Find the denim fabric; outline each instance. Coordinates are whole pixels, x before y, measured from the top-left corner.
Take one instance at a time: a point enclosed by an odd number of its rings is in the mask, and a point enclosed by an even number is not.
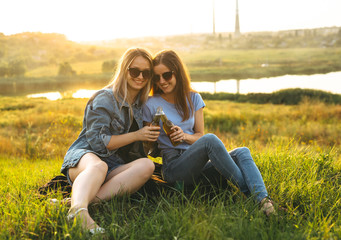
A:
[[[198,140],[186,150],[179,150],[175,149],[172,151],[163,152],[163,175],[166,181],[172,183],[179,181],[183,181],[187,184],[191,184],[206,170],[213,167],[226,179],[230,180],[240,188],[240,190],[248,196],[254,195],[257,202],[260,202],[263,198],[268,196],[262,177],[254,161],[248,148],[244,147],[238,148],[228,152],[220,139],[213,134],[206,134]]]
[[[83,127],[81,132],[76,141],[71,145],[66,154],[60,171],[65,174],[68,168],[76,166],[82,156],[87,153],[92,152],[101,158],[107,158],[114,154],[118,149],[110,150],[106,148],[108,142],[107,139],[114,135],[124,134],[128,132],[133,118],[135,119],[139,128],[143,128],[142,115],[142,109],[139,101],[139,97],[137,97],[138,100],[132,105],[133,115],[132,114],[127,103],[123,101],[119,98],[118,102],[114,95],[111,87],[97,91],[89,100],[86,106],[83,121]]]

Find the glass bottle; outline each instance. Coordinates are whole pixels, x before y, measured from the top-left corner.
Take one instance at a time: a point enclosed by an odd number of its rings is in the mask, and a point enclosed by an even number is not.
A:
[[[151,123],[151,126],[158,126],[161,124],[159,124],[161,117],[161,115],[165,115],[164,114],[162,107],[159,106],[157,109],[157,110],[154,116],[153,115],[153,119]]]
[[[170,133],[171,134],[175,131],[170,129],[174,126],[175,126],[173,122],[169,120],[163,111],[161,107],[160,107],[162,112],[161,117],[161,119],[163,123],[163,128],[166,134],[170,140],[173,146],[176,146],[180,144],[182,142],[177,141],[177,142],[172,141],[170,137]]]
[[[151,126],[160,126],[161,115],[164,114],[162,108],[163,107],[158,107],[157,110],[158,111],[154,114],[153,119],[150,125]],[[147,150],[144,151],[147,151],[149,155],[154,150],[155,146],[156,143],[154,142],[146,142]]]

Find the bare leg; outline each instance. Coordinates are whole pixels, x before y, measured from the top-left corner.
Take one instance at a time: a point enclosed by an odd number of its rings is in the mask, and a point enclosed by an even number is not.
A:
[[[88,153],[83,156],[77,166],[69,169],[69,173],[70,177],[73,182],[71,204],[70,212],[82,208],[86,208],[90,202],[97,202],[101,200],[108,200],[117,195],[129,194],[138,190],[151,176],[154,170],[154,164],[149,158],[142,158],[121,166],[113,170],[106,178],[107,170],[107,164],[104,162],[94,154]],[[79,215],[85,223],[87,228],[89,229],[98,227],[87,211],[81,211]]]
[[[70,213],[72,213],[78,209],[83,208],[87,208],[90,201],[95,198],[96,194],[105,180],[106,174],[108,169],[107,164],[94,154],[88,153],[83,156],[79,162],[76,167],[69,169],[69,175],[72,182],[73,180],[71,203]],[[80,216],[86,226],[87,230],[93,228],[97,226],[93,219],[89,215],[88,211],[81,211],[78,215]]]
[[[98,199],[104,200],[108,200],[117,195],[130,194],[135,192],[143,186],[150,178],[153,173],[155,168],[154,163],[150,159],[146,158],[141,158],[134,161],[119,167],[114,170],[107,176],[106,181],[100,188],[96,195],[98,198],[94,198],[92,202],[96,202]]]

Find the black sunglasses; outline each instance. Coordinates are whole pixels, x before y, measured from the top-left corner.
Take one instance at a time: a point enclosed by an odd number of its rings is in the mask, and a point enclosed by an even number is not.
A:
[[[140,75],[141,71],[143,73],[142,74],[143,78],[147,80],[148,79],[150,79],[152,74],[150,70],[142,70],[142,71],[140,69],[136,68],[128,68],[129,73],[131,77],[136,78]]]
[[[172,80],[171,79],[172,77],[174,72],[172,71],[168,71],[170,72],[165,72],[161,74],[162,78],[166,81]],[[160,81],[160,75],[154,75],[154,81],[156,82]]]

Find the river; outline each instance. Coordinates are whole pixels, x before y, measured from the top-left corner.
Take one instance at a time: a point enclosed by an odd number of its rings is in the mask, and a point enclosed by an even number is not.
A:
[[[239,93],[243,94],[252,93],[269,93],[283,89],[293,88],[312,89],[321,90],[337,94],[341,94],[341,72],[333,72],[325,74],[303,75],[287,75],[275,77],[256,79],[244,79],[239,81]],[[215,82],[191,82],[192,86],[196,91],[201,92],[217,93],[218,92],[237,93],[237,80],[222,80]],[[45,97],[51,100],[56,100],[62,98],[63,94],[59,92],[48,92],[44,93],[31,94],[27,97]],[[72,97],[77,98],[88,98],[97,90],[80,89],[72,94]]]
[[[240,80],[239,87],[239,93],[243,94],[252,93],[269,93],[283,89],[292,88],[304,88],[321,90],[330,92],[332,93],[341,94],[341,72],[333,72],[326,74],[304,75],[287,75],[276,77],[265,78],[257,79],[248,79]],[[210,82],[196,82],[192,83],[192,87],[199,92],[208,92],[212,93],[216,92],[220,92],[237,93],[237,80],[222,80],[214,83]]]

